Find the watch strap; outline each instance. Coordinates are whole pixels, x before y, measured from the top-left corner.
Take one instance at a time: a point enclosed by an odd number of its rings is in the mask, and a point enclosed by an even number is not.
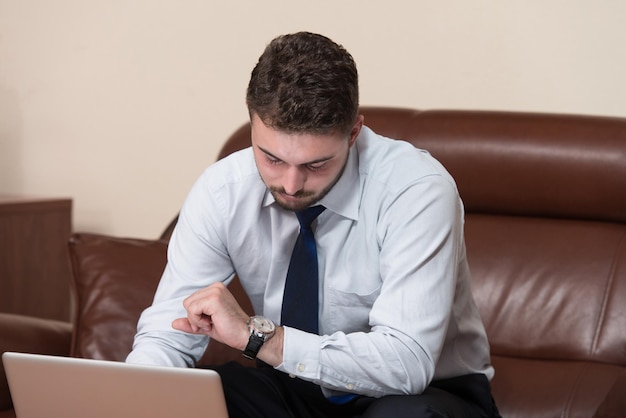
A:
[[[243,352],[242,351],[243,356],[253,361],[257,356],[261,348],[265,341],[265,337],[257,335],[255,332],[251,332],[248,343]]]

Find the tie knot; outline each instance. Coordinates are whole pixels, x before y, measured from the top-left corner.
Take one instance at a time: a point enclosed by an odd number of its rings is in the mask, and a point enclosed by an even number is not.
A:
[[[309,229],[312,223],[325,209],[325,207],[321,205],[310,207],[304,210],[296,212],[296,215],[300,224],[301,228]]]

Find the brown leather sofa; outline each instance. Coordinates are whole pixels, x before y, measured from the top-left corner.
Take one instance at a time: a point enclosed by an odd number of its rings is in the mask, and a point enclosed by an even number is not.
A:
[[[626,119],[569,115],[466,111],[425,111],[385,108],[363,108],[366,124],[386,136],[405,140],[431,151],[454,175],[466,207],[466,236],[474,293],[488,332],[496,374],[492,383],[494,395],[504,417],[626,417]],[[152,241],[83,234],[74,234],[69,246],[76,306],[73,324],[0,313],[0,351],[12,350],[122,361],[129,350],[139,312],[149,304],[165,260],[171,224],[161,239]],[[209,363],[232,359],[243,360],[240,354],[212,342],[203,361]],[[219,157],[249,145],[249,126],[243,125],[226,143]],[[0,417],[14,417],[2,369],[0,373]],[[239,284],[230,287],[250,310]]]

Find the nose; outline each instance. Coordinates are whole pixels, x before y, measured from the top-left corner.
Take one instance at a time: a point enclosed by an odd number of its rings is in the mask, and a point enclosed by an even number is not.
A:
[[[285,192],[289,195],[294,195],[303,189],[306,180],[306,176],[298,166],[289,167],[285,174],[283,185]]]

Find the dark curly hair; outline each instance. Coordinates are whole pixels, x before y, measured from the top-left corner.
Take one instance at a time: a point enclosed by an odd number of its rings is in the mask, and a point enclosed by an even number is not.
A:
[[[276,37],[266,48],[252,72],[246,98],[248,108],[251,118],[255,113],[268,127],[289,133],[328,134],[334,132],[345,134],[349,133],[357,117],[359,103],[358,76],[356,65],[351,55],[341,46],[324,36],[307,32],[300,32]]]

